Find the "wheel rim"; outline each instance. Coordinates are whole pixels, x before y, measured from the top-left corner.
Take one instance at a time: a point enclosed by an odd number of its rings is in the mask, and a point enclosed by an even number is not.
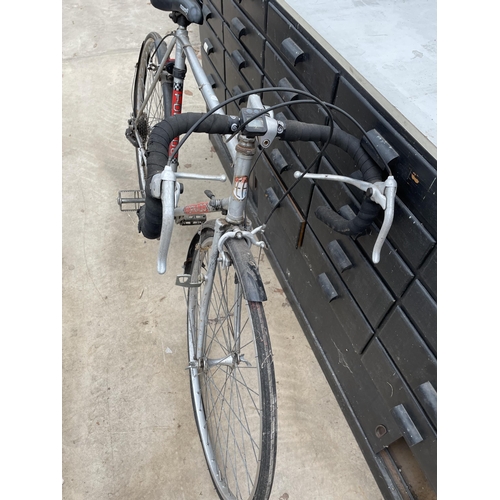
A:
[[[134,113],[136,116],[144,101],[146,90],[150,88],[155,76],[156,69],[160,62],[157,51],[155,51],[156,46],[154,38],[148,38],[141,56],[138,69],[135,94],[134,99]],[[137,129],[142,140],[144,147],[146,146],[152,129],[157,123],[165,119],[165,110],[164,95],[161,80],[159,80],[155,86],[145,108],[137,120]],[[146,178],[146,165],[139,151],[136,152],[137,160],[141,181]],[[145,189],[142,184],[141,189]]]
[[[139,74],[144,76],[140,79],[138,87],[138,93],[136,97],[136,102],[135,111],[137,112],[143,103],[145,96],[145,89],[149,89],[153,81],[158,66],[161,62],[158,57],[158,53],[155,49],[155,41],[151,38],[149,38],[145,47],[139,70]],[[161,83],[160,79],[154,88],[153,92],[140,118],[144,120],[141,124],[140,130],[141,136],[144,132],[148,137],[153,126],[157,123],[165,118],[164,96]]]
[[[196,370],[191,370],[195,411],[203,447],[214,482],[221,496],[227,500],[253,498],[260,472],[262,441],[262,406],[260,373],[256,365],[257,354],[250,311],[241,294],[241,287],[235,281],[234,266],[224,269],[218,265],[214,282],[208,317],[203,327],[208,330],[203,352],[204,356],[198,361]],[[192,292],[192,305],[196,294],[195,304],[190,309],[192,327],[200,327],[197,317],[199,312],[199,302],[203,287]],[[202,257],[193,265],[193,272],[203,273],[207,266],[208,247],[196,254]],[[240,347],[235,339],[240,331]],[[241,311],[241,324],[236,320]]]

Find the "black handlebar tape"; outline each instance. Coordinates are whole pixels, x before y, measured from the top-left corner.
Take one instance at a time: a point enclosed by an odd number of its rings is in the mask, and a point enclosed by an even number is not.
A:
[[[348,220],[327,207],[319,207],[315,212],[316,217],[338,233],[354,236],[361,234],[368,229],[379,213],[380,206],[365,196],[355,218]],[[329,143],[345,151],[354,161],[360,170],[364,181],[373,183],[382,181],[381,171],[361,145],[361,141],[354,136],[335,127]],[[331,128],[327,126],[303,123],[295,120],[285,121],[285,129],[279,138],[290,142],[297,141],[304,141],[327,142],[330,136]]]
[[[149,138],[146,152],[147,162],[146,187],[146,199],[145,204],[139,211],[139,231],[148,239],[160,238],[162,222],[162,205],[161,200],[153,197],[151,193],[150,182],[154,175],[162,172],[168,161],[169,145],[173,139],[185,133],[200,119],[206,115],[202,113],[184,113],[169,117],[155,125]],[[216,114],[212,114],[202,121],[194,131],[212,134],[230,134],[234,125],[240,125],[239,118]]]
[[[316,209],[315,214],[318,219],[337,232],[347,235],[354,236],[361,234],[370,226],[377,216],[380,208],[379,205],[366,198],[362,203],[356,217],[350,220],[346,219],[336,212],[327,206],[321,206]]]

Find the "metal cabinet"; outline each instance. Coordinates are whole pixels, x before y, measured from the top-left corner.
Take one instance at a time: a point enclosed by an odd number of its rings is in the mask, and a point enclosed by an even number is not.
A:
[[[437,410],[437,346],[436,313],[437,287],[436,160],[351,75],[348,68],[342,66],[295,20],[275,0],[204,0],[205,23],[200,27],[203,64],[220,100],[262,87],[271,90],[260,94],[266,105],[284,104],[276,113],[278,117],[325,124],[332,118],[318,105],[294,103],[310,93],[345,110],[367,131],[376,129],[400,156],[393,170],[398,186],[394,223],[381,255],[381,262],[375,266],[371,261],[371,252],[382,222],[377,219],[369,232],[354,238],[335,233],[317,219],[314,212],[318,206],[327,205],[338,211],[357,211],[362,198],[358,190],[339,183],[304,180],[292,189],[267,220],[272,209],[295,181],[293,173],[313,166],[311,171],[356,176],[357,167],[345,153],[332,145],[327,148],[321,161],[314,163],[323,144],[276,142],[262,154],[252,172],[249,215],[257,225],[267,221],[266,238],[272,263],[296,314],[385,498],[390,499],[434,498],[436,489]],[[334,124],[361,138],[360,130],[342,114],[333,113]],[[232,175],[229,156],[216,136],[212,140],[228,174]],[[244,101],[243,97],[228,106],[227,112],[236,114]]]

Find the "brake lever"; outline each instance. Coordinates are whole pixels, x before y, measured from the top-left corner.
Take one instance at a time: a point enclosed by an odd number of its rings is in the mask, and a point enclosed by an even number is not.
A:
[[[309,173],[305,174],[297,170],[293,176],[298,179],[302,177],[317,180],[326,180],[342,182],[353,185],[367,194],[371,200],[381,206],[384,211],[384,219],[379,233],[372,251],[372,262],[377,265],[380,261],[380,253],[393,222],[394,214],[395,199],[397,188],[397,183],[393,176],[388,176],[386,180],[374,183],[355,179],[349,177],[329,174],[313,174]]]
[[[189,173],[181,173],[173,170],[169,162],[162,172],[154,175],[151,180],[150,187],[152,196],[162,200],[162,223],[157,261],[157,270],[159,274],[165,274],[167,266],[167,257],[173,230],[175,209],[178,205],[180,194],[180,185],[177,179],[186,179],[203,180],[225,182],[227,178],[225,175],[208,175]]]
[[[383,184],[383,196],[385,199],[385,207],[381,205],[384,210],[384,219],[372,252],[372,260],[374,264],[378,264],[380,260],[380,253],[393,222],[394,215],[395,199],[397,188],[397,183],[393,176],[389,176],[384,183],[380,182],[375,184]],[[374,202],[373,198],[371,198]]]

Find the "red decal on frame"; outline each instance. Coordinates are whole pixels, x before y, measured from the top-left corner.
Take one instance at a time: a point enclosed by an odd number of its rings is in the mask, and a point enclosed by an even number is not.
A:
[[[233,194],[236,199],[240,201],[242,201],[247,198],[248,188],[248,177],[244,176],[242,177],[235,177],[234,182],[234,187]]]

